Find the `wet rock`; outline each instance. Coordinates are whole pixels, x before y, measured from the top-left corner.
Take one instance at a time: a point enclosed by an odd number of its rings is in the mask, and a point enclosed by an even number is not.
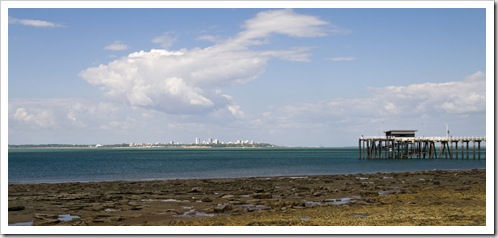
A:
[[[307,205],[303,202],[293,202],[292,204],[292,208],[303,208]]]
[[[104,206],[103,206],[99,204],[94,204],[90,209],[90,210],[95,211],[100,211],[104,209]]]
[[[136,201],[129,201],[127,204],[130,206],[139,206],[140,204]]]
[[[61,222],[59,219],[54,219],[50,218],[48,219],[43,219],[35,220],[33,224],[35,226],[44,226],[53,225],[57,224]]]
[[[362,205],[369,205],[369,203],[367,201],[363,200],[358,200],[353,204]],[[351,201],[350,203],[352,203]]]
[[[115,222],[119,222],[124,220],[126,219],[120,216],[116,216],[114,217],[102,217],[94,218],[92,221],[92,222],[97,223],[102,223]]]
[[[466,185],[455,189],[455,191],[465,191],[470,189],[470,186],[468,185]]]
[[[205,197],[200,200],[203,202],[212,202],[212,198],[211,200],[209,197]]]
[[[20,211],[25,210],[25,207],[23,206],[11,206],[13,207],[8,207],[8,211]]]
[[[228,202],[231,204],[236,205],[240,205],[247,204],[247,202],[238,200],[233,200]]]
[[[143,198],[141,196],[137,195],[132,195],[130,198],[130,199],[135,200],[140,200]]]
[[[70,224],[72,226],[88,226],[88,223],[86,221],[80,220],[74,220],[76,221],[71,221]]]
[[[253,195],[252,193],[252,197],[256,199],[271,199],[272,197],[271,193],[254,193]]]
[[[262,204],[262,201],[258,199],[252,199],[245,201],[249,204]]]
[[[35,215],[34,213],[34,218],[39,220],[54,219],[58,219],[58,215],[52,215],[46,214],[36,213]]]
[[[378,199],[376,198],[365,198],[365,200],[364,198],[365,202],[370,203],[377,203],[378,201]]]
[[[221,205],[214,207],[214,212],[217,213],[223,213],[227,211],[232,210],[233,208],[231,204],[223,204],[225,205]]]
[[[360,195],[363,197],[374,197],[379,196],[379,193],[378,192],[370,191],[360,191]]]

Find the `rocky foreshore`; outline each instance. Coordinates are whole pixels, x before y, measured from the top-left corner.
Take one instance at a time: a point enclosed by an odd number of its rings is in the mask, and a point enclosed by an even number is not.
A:
[[[163,181],[131,181],[31,184],[10,184],[8,190],[8,212],[10,225],[62,225],[66,226],[77,225],[99,226],[130,225],[136,226],[149,225],[326,225],[485,225],[486,170],[467,170],[463,171],[432,171],[388,173],[279,177],[169,180]]]

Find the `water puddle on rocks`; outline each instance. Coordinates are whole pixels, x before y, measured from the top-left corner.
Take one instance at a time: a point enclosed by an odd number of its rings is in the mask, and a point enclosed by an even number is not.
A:
[[[321,201],[307,201],[304,203],[308,206],[312,206],[327,205],[345,205],[351,202],[352,199],[359,199],[362,197],[360,196],[352,196],[350,197],[346,197],[334,199],[325,199]]]
[[[184,213],[180,215],[174,215],[174,217],[185,218],[191,218],[208,217],[212,217],[216,215],[214,214],[207,213],[203,212],[200,212],[194,209],[190,209],[192,210],[187,211]]]
[[[33,222],[31,221],[27,222],[22,222],[7,224],[10,226],[32,226],[33,224]]]
[[[399,187],[395,186],[391,187],[389,187],[385,189],[389,189],[391,190],[386,190],[380,191],[378,192],[379,196],[386,196],[392,194],[396,194],[401,192],[401,189]]]
[[[63,221],[71,221],[75,219],[79,219],[80,217],[75,215],[73,216],[69,214],[61,214],[60,216],[59,214],[58,220]]]
[[[389,191],[380,191],[378,192],[379,196],[386,196],[391,194],[395,194],[400,192],[400,190],[391,190]]]
[[[269,206],[265,205],[248,204],[244,204],[240,205],[233,206],[236,208],[242,208],[247,210],[245,211],[253,212],[251,211],[256,211],[269,209]]]
[[[103,211],[108,212],[112,212],[121,211],[121,209],[116,209],[108,208]]]
[[[80,217],[75,215],[67,214],[60,214],[62,215],[58,215],[58,220],[61,221],[65,222],[67,221],[71,221],[75,219],[79,219]],[[22,222],[7,224],[10,226],[33,226],[33,223],[35,222],[29,221],[27,222]]]

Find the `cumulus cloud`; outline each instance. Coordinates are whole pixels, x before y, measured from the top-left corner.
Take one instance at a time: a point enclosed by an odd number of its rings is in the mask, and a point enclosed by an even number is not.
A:
[[[390,103],[398,108],[394,112],[403,113],[407,113],[411,111],[417,113],[425,113],[433,111],[443,113],[459,114],[481,112],[485,111],[486,98],[485,91],[485,74],[479,71],[464,79],[466,80],[440,83],[432,83],[414,84],[406,86],[391,86],[379,88],[372,88],[371,90],[379,100]]]
[[[395,120],[408,120],[420,118],[430,115],[436,117],[441,115],[466,116],[484,113],[486,109],[485,76],[483,72],[479,71],[463,80],[450,82],[413,84],[404,86],[393,86],[370,88],[371,95],[367,98],[335,99],[313,103],[304,103],[287,105],[279,109],[277,113],[272,113],[273,124],[283,127],[320,126],[327,127],[332,123],[351,122],[367,118],[371,120],[378,120],[384,118],[389,118]]]
[[[134,106],[154,109],[171,114],[183,114],[210,113],[224,111],[237,118],[243,117],[244,113],[231,96],[223,94],[222,89],[227,86],[235,84],[242,84],[255,79],[264,72],[268,60],[272,58],[295,61],[309,61],[310,55],[308,47],[298,47],[281,50],[260,51],[251,49],[253,45],[269,44],[269,36],[273,34],[281,34],[294,37],[316,37],[325,35],[326,31],[324,27],[328,23],[313,16],[302,15],[290,10],[263,11],[247,21],[242,26],[243,30],[233,37],[223,40],[217,39],[214,45],[204,48],[183,49],[178,51],[170,51],[165,49],[171,46],[175,39],[172,34],[167,33],[153,39],[155,43],[161,44],[164,49],[157,49],[135,52],[112,62],[84,70],[79,75],[91,85],[102,88],[109,98]]]
[[[63,27],[63,25],[61,24],[56,23],[42,20],[28,19],[20,19],[12,17],[9,17],[9,24],[13,24],[29,26],[43,28],[50,28]]]
[[[55,126],[56,125],[55,118],[51,115],[49,111],[45,110],[37,110],[29,111],[25,109],[27,108],[21,107],[20,108],[16,108],[15,112],[13,114],[13,118],[17,121],[22,123],[30,127],[47,128],[51,128]]]
[[[116,41],[104,47],[104,49],[109,50],[116,51],[120,51],[127,50],[129,46],[119,41]]]

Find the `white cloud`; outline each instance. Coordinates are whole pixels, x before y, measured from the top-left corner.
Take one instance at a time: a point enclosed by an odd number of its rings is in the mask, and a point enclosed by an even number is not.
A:
[[[329,60],[334,61],[352,61],[356,59],[353,57],[332,57],[334,58],[329,58]]]
[[[25,125],[32,127],[45,128],[51,128],[55,126],[56,124],[55,119],[48,110],[37,110],[29,111],[25,109],[27,108],[21,107],[18,108],[17,107],[15,111],[13,114],[13,119],[24,124]]]
[[[160,45],[163,49],[167,49],[171,47],[177,40],[177,38],[174,33],[167,32],[159,36],[154,37],[151,41],[152,42]]]
[[[209,41],[210,42],[217,43],[221,43],[223,39],[221,36],[211,35],[202,35],[197,37],[197,40]]]
[[[289,105],[280,108],[278,112],[272,115],[273,124],[283,127],[297,127],[307,125],[330,127],[331,123],[347,121],[351,122],[366,118],[378,120],[387,119],[394,121],[413,120],[424,117],[438,117],[445,115],[452,117],[474,115],[478,113],[484,114],[486,109],[485,78],[484,73],[479,71],[464,80],[440,83],[429,83],[413,84],[405,86],[389,86],[370,89],[371,95],[365,98],[341,99],[335,99],[313,103],[305,103]]]
[[[127,50],[129,46],[119,41],[116,41],[104,47],[104,49],[109,50],[116,51],[120,51]]]
[[[243,26],[245,31],[240,34],[238,38],[259,38],[268,36],[270,34],[275,33],[287,35],[295,37],[314,37],[327,35],[323,27],[328,24],[326,21],[320,20],[318,17],[299,14],[290,9],[285,10],[271,11],[264,11],[257,14],[255,18],[247,20]]]
[[[221,89],[229,85],[245,83],[254,79],[264,72],[268,60],[272,58],[305,62],[310,60],[309,47],[298,47],[285,50],[273,50],[263,51],[251,50],[250,46],[267,43],[270,35],[275,33],[298,37],[313,37],[322,36],[326,34],[323,28],[327,23],[315,17],[298,14],[291,10],[276,10],[262,12],[252,19],[247,20],[243,26],[244,30],[235,36],[209,47],[203,48],[183,49],[179,51],[170,51],[163,49],[136,52],[106,64],[84,70],[79,74],[82,78],[92,85],[103,89],[108,97],[134,106],[154,109],[171,114],[182,114],[213,113],[230,115],[237,118],[243,117],[244,113],[231,97],[223,94]],[[160,44],[165,48],[171,47],[176,38],[170,33],[166,33],[161,36],[154,38],[153,42]],[[221,113],[220,110],[227,112]]]
[[[237,122],[236,118],[243,119],[244,116],[236,104],[230,105],[227,110],[217,110],[205,115],[176,115],[166,114],[158,111],[140,107],[129,107],[120,103],[104,102],[95,102],[87,100],[67,98],[69,99],[13,99],[9,101],[9,143],[44,143],[112,143],[135,142],[169,142],[170,140],[190,142],[196,137],[209,134],[221,138],[224,130],[232,123]],[[226,120],[230,114],[233,120]]]
[[[51,28],[62,27],[64,26],[60,24],[47,21],[31,19],[20,19],[12,17],[9,17],[9,24],[13,24],[29,26],[43,28]]]
[[[425,113],[433,111],[443,113],[462,114],[480,112],[485,111],[486,98],[485,91],[485,74],[479,71],[461,81],[457,81],[441,83],[432,83],[414,84],[406,86],[391,86],[380,88],[373,88],[371,90],[379,100],[400,104],[403,109],[402,113]]]

